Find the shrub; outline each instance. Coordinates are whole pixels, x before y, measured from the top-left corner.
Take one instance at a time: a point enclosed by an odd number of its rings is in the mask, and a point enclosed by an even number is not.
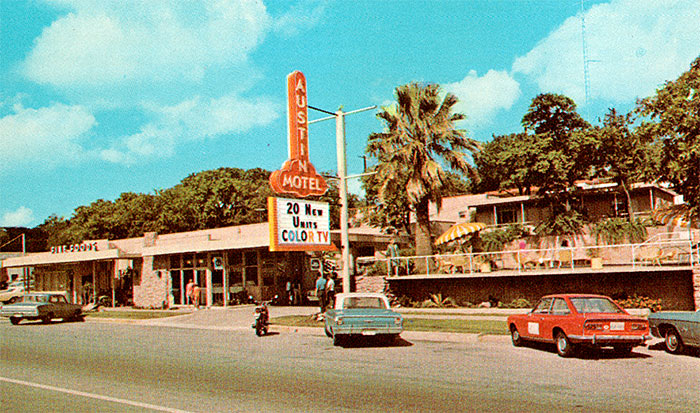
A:
[[[523,298],[518,298],[513,300],[509,303],[504,306],[506,308],[517,308],[515,309],[524,308],[530,308],[533,306],[532,305],[527,299]]]
[[[449,297],[443,298],[441,292],[436,294],[430,294],[430,298],[425,300],[421,303],[421,307],[426,308],[440,308],[457,307],[455,300]]]
[[[623,300],[619,300],[618,304],[624,308],[637,308],[635,309],[644,308],[648,309],[654,312],[660,311],[663,309],[662,300],[660,299],[652,299],[648,297],[644,296],[639,296],[635,294],[631,297]]]

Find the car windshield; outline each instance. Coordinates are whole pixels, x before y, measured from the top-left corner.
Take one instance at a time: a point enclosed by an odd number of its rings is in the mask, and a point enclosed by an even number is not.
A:
[[[572,303],[578,313],[625,313],[620,308],[607,298],[595,297],[580,297],[576,298],[571,298]]]
[[[370,308],[385,309],[386,306],[383,300],[379,297],[347,297],[344,301],[344,308],[348,309],[353,308]]]

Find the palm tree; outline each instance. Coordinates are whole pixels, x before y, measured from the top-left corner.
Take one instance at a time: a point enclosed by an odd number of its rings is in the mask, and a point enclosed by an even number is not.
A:
[[[443,99],[439,85],[412,83],[396,88],[397,103],[383,109],[377,116],[386,123],[384,132],[370,134],[366,151],[379,161],[376,168],[378,181],[382,183],[378,196],[383,202],[389,199],[393,191],[404,191],[410,208],[415,212],[417,224],[415,234],[416,255],[432,255],[432,247],[428,205],[432,201],[440,208],[447,175],[443,169],[443,164],[456,172],[474,174],[474,170],[467,160],[465,150],[476,151],[478,147],[477,142],[466,137],[466,131],[456,128],[456,122],[465,119],[465,115],[453,112],[453,107],[458,101],[457,97],[450,93],[445,94]]]

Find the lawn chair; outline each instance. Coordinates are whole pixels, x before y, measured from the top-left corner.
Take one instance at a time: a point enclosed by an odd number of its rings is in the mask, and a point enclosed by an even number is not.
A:
[[[558,268],[561,268],[563,263],[564,264],[568,266],[573,269],[573,255],[571,250],[569,249],[558,250],[558,259],[557,257],[558,264]]]

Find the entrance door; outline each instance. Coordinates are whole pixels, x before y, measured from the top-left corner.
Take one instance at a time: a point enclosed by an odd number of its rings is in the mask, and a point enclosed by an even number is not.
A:
[[[170,270],[171,277],[172,295],[174,304],[178,304],[181,305],[185,303],[184,295],[184,291],[183,272],[179,270]]]

